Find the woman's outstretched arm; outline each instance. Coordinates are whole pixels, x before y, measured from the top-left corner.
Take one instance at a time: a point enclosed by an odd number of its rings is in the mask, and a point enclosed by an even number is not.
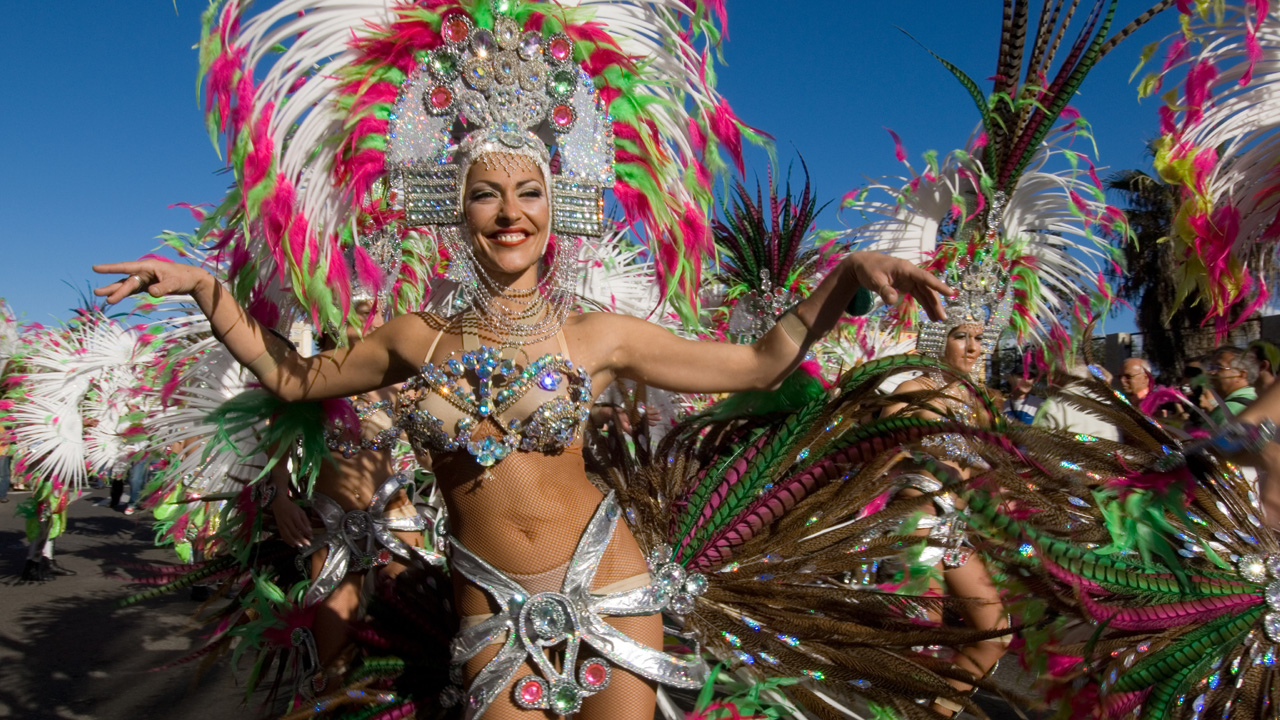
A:
[[[213,334],[240,363],[252,371],[265,388],[287,401],[341,397],[389,386],[411,377],[436,332],[415,315],[405,315],[394,319],[352,346],[304,358],[250,316],[209,272],[195,266],[154,260],[140,261],[94,265],[94,271],[106,274],[128,274],[125,278],[95,290],[95,295],[106,297],[108,303],[117,303],[131,294],[144,291],[154,296],[190,295],[209,320]]]
[[[834,328],[859,286],[877,293],[888,303],[896,303],[904,292],[912,295],[932,318],[939,319],[946,315],[939,293],[952,294],[952,290],[931,274],[902,259],[872,252],[848,254],[804,301],[792,311],[800,323],[790,322],[790,334],[782,321],[752,345],[686,340],[644,320],[604,313],[589,316],[577,333],[580,343],[601,353],[595,360],[598,369],[664,389],[680,392],[732,392],[776,387],[801,362],[808,345]]]

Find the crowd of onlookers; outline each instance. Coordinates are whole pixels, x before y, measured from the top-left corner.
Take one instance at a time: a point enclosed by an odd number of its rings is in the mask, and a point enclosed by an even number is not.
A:
[[[1190,430],[1203,430],[1222,425],[1256,400],[1260,392],[1276,381],[1276,369],[1280,366],[1280,349],[1268,342],[1259,340],[1246,347],[1226,345],[1217,348],[1210,353],[1187,361],[1180,374],[1162,373],[1148,358],[1132,357],[1124,360],[1117,377],[1098,366],[1081,366],[1076,375],[1089,372],[1111,384],[1134,406],[1160,422]],[[1106,437],[1105,427],[1088,427],[1088,417],[1072,417],[1067,404],[1038,396],[1034,391],[1040,379],[1019,367],[1006,375],[1002,398],[1003,411],[1008,421],[1043,424]]]

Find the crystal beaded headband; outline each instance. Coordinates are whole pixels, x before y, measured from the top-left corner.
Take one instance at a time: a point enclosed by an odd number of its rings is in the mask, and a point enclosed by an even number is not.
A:
[[[614,183],[612,124],[589,75],[574,62],[574,41],[562,34],[544,35],[537,31],[522,32],[514,18],[496,13],[492,29],[479,27],[464,12],[444,16],[440,29],[443,45],[422,55],[401,90],[390,124],[387,163],[409,225],[460,225],[462,218],[462,194],[468,168],[484,153],[495,152],[532,156],[543,170],[552,204],[553,230],[573,236],[601,236],[604,230],[603,191]]]

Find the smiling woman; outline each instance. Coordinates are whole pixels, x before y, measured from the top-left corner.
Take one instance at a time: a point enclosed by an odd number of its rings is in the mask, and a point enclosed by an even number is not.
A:
[[[214,122],[227,117],[239,192],[219,209],[222,248],[256,260],[236,267],[310,280],[290,287],[297,301],[323,319],[345,313],[341,253],[350,223],[367,234],[421,231],[440,237],[450,277],[461,285],[463,309],[449,315],[401,314],[349,346],[302,358],[249,315],[216,278],[193,266],[149,260],[94,268],[128,276],[96,291],[114,303],[142,289],[154,295],[189,294],[208,317],[215,336],[272,392],[289,402],[347,396],[405,382],[395,415],[424,464],[433,468],[449,516],[449,558],[462,629],[453,642],[453,660],[467,685],[466,717],[523,718],[531,708],[601,720],[653,718],[656,684],[700,688],[711,673],[704,659],[663,650],[662,612],[685,617],[705,602],[706,575],[688,576],[672,548],[638,543],[614,493],[603,495],[588,479],[582,454],[582,426],[598,393],[619,378],[677,391],[728,392],[775,388],[799,365],[809,344],[835,326],[858,288],[874,289],[888,303],[910,293],[936,319],[947,285],[908,262],[875,253],[850,253],[816,289],[751,346],[686,340],[644,320],[605,313],[570,314],[580,238],[603,234],[603,191],[610,187],[647,238],[669,288],[697,291],[711,173],[720,168],[718,146],[734,154],[745,128],[708,84],[700,55],[686,52],[698,35],[667,36],[668,27],[706,28],[715,22],[704,10],[673,25],[672,16],[691,12],[682,2],[555,3],[455,1],[423,6],[409,2],[365,23],[346,3],[315,7],[295,18],[289,1],[242,23],[238,2],[215,8],[207,48],[218,57],[208,80]],[[229,82],[257,52],[256,37],[297,39],[266,72],[262,85]],[[309,61],[329,42],[342,70],[312,73]],[[274,146],[276,176],[257,154],[271,134],[288,130],[289,142]],[[334,98],[332,103],[283,102],[293,93]],[[833,679],[828,692],[847,694],[847,684]],[[645,82],[615,82],[637,72]],[[377,111],[391,123],[365,122]],[[946,685],[926,671],[930,688]],[[634,65],[637,54],[659,59]],[[352,44],[350,27],[364,28]]]

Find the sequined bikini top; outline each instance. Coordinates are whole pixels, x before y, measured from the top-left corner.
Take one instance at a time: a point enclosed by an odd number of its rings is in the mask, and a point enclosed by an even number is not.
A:
[[[926,437],[921,440],[921,446],[928,448],[942,460],[948,460],[974,468],[988,467],[985,459],[978,453],[969,439],[959,434],[945,433]],[[967,403],[944,393],[941,398],[943,406],[957,419],[971,426],[977,426],[978,413]],[[946,388],[947,382],[939,374],[929,373],[924,377],[933,384],[935,388]]]
[[[489,468],[516,450],[547,453],[559,453],[575,443],[581,426],[588,416],[593,394],[590,373],[570,360],[562,331],[556,334],[561,353],[545,355],[521,367],[515,359],[521,349],[483,346],[474,334],[463,334],[463,351],[452,354],[438,366],[430,362],[436,344],[428,351],[426,365],[403,387],[397,418],[415,451],[452,452],[465,450],[481,465]],[[480,424],[489,419],[497,434],[476,434]]]
[[[360,397],[343,400],[351,405],[358,419],[358,427],[352,427],[342,423],[333,423],[325,427],[325,438],[328,448],[334,452],[339,452],[346,458],[350,458],[365,450],[381,450],[393,447],[401,431],[395,420],[393,403],[386,400],[370,401]]]

